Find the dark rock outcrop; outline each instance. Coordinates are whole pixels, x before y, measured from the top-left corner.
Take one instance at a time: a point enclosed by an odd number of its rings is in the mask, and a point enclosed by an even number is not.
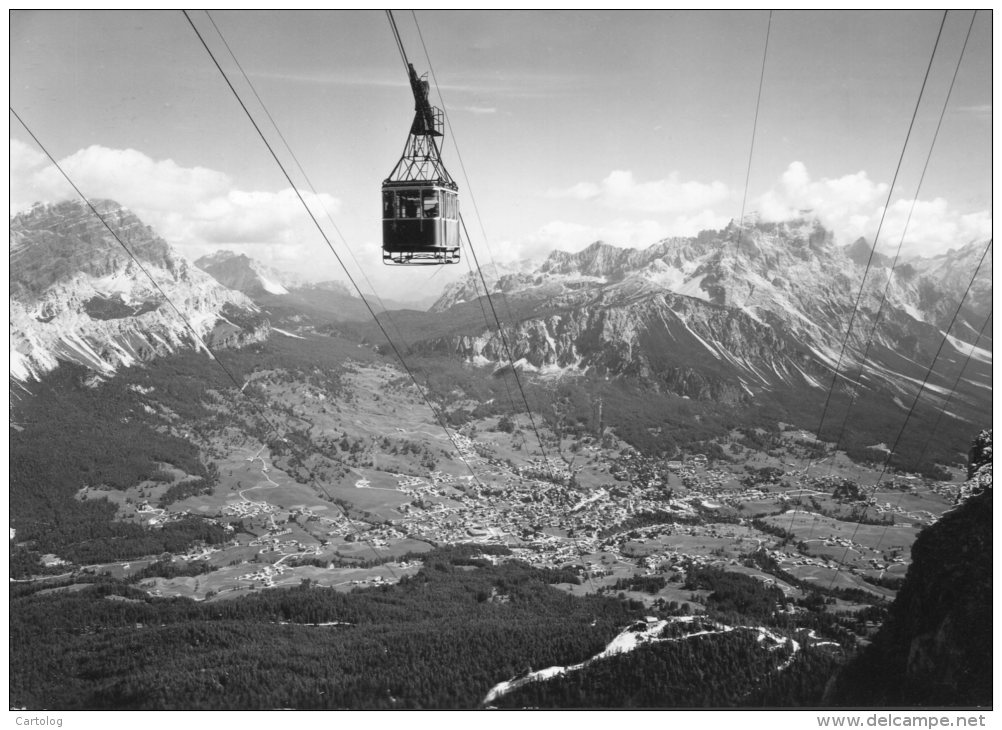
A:
[[[969,498],[935,524],[922,532],[912,547],[912,564],[885,623],[871,645],[841,671],[828,692],[831,705],[874,706],[988,706],[992,704],[992,543],[991,432],[983,432],[972,450],[968,487]]]

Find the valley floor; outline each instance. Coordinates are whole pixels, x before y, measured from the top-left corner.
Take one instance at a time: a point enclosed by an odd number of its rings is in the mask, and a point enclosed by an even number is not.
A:
[[[705,695],[695,676],[639,698],[697,704],[718,696],[733,704],[788,691],[785,669],[795,662],[812,668],[814,681],[872,635],[910,565],[910,547],[921,529],[937,521],[954,504],[955,485],[898,473],[877,485],[878,471],[811,444],[809,435],[787,426],[760,443],[737,430],[718,439],[717,459],[693,452],[670,460],[642,455],[607,432],[600,438],[584,433],[562,438],[542,427],[540,444],[525,416],[472,418],[445,432],[397,370],[382,363],[352,363],[340,376],[337,390],[276,368],[256,371],[250,383],[279,417],[283,436],[261,439],[249,413],[218,394],[210,397],[212,416],[197,425],[202,452],[213,460],[211,483],[164,462],[156,478],[122,489],[83,487],[75,498],[113,505],[116,519],[160,530],[202,519],[224,535],[180,550],[84,565],[62,565],[57,555],[42,556],[52,574],[17,583],[24,622],[17,642],[41,646],[49,639],[33,635],[31,612],[89,611],[107,621],[114,642],[134,642],[125,613],[136,611],[136,630],[163,629],[149,651],[171,639],[171,620],[198,636],[202,621],[218,622],[206,631],[241,634],[233,650],[249,657],[270,641],[287,647],[285,630],[349,631],[362,648],[400,629],[381,612],[393,604],[407,614],[401,659],[408,660],[406,644],[450,632],[448,606],[426,621],[420,585],[443,575],[467,606],[472,635],[510,625],[530,644],[537,632],[569,632],[563,648],[538,654],[536,670],[514,657],[478,674],[456,706],[541,703],[540,682],[554,683],[554,703],[576,702],[586,687],[600,687],[606,673],[636,671],[614,661],[635,652],[640,667],[682,656],[698,665],[700,656],[743,656],[741,690]],[[123,668],[113,706],[129,706],[144,694]],[[60,639],[87,664],[91,642],[86,625]],[[20,689],[31,697],[47,680],[22,678]],[[369,687],[346,706],[377,706]],[[579,625],[561,623],[560,612],[574,607]],[[159,408],[155,389],[141,389],[151,411]],[[241,617],[257,605],[269,607],[245,626]],[[81,682],[75,663],[57,670]],[[311,667],[327,658],[301,656],[294,658]],[[331,588],[316,599],[300,589]],[[291,706],[326,706],[309,697]],[[104,701],[99,690],[81,703]],[[552,604],[543,614],[531,607],[540,602]],[[377,623],[359,623],[369,610]],[[452,706],[446,696],[433,706]]]
[[[712,462],[698,453],[675,460],[650,459],[619,443],[585,437],[557,440],[549,433],[547,459],[542,456],[525,417],[513,419],[512,432],[498,430],[495,418],[471,423],[446,435],[411,392],[393,384],[399,373],[385,366],[357,367],[349,378],[350,408],[316,389],[268,375],[257,380],[270,399],[287,405],[289,422],[302,423],[313,442],[333,444],[325,462],[291,463],[289,455],[222,430],[211,444],[220,477],[211,494],[190,497],[163,507],[155,507],[165,485],[146,483],[125,491],[88,489],[82,498],[112,498],[119,504],[120,516],[157,526],[188,514],[215,519],[232,531],[228,542],[171,556],[174,564],[204,566],[202,575],[146,578],[138,585],[152,595],[221,600],[261,588],[296,585],[305,580],[342,590],[394,581],[421,568],[421,554],[435,545],[470,543],[507,546],[514,558],[540,568],[574,570],[581,583],[564,586],[575,594],[612,590],[637,577],[663,576],[665,585],[655,592],[624,590],[644,603],[701,601],[700,594],[679,589],[689,569],[712,566],[751,575],[795,598],[804,598],[803,584],[854,592],[853,605],[892,598],[894,585],[907,571],[910,546],[919,530],[935,521],[951,504],[951,485],[905,475],[886,480],[867,499],[833,498],[834,487],[849,480],[869,492],[878,474],[837,454],[814,460],[797,453],[805,434],[790,429],[768,454],[740,444],[740,433],[724,444],[729,458]],[[85,566],[87,572],[126,578],[156,562],[157,556],[120,563]],[[332,475],[331,462],[343,465],[335,479],[303,478],[306,471]]]

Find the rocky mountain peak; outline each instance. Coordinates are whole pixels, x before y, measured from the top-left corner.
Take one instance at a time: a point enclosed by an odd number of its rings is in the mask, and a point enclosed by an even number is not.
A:
[[[115,237],[83,202],[67,201],[48,205],[37,205],[29,211],[14,216],[10,222],[11,296],[22,301],[36,298],[51,287],[81,274],[94,277],[103,277],[127,270],[136,265]],[[111,200],[95,200],[92,205],[140,262],[173,271],[187,265],[174,255],[167,243],[130,211]]]
[[[983,250],[984,243],[932,259],[917,260],[893,270],[877,261],[864,278],[864,266],[817,220],[808,217],[777,223],[759,221],[685,238],[667,238],[643,250],[618,248],[599,241],[576,253],[553,252],[540,267],[488,283],[492,292],[503,291],[508,301],[518,301],[514,355],[543,372],[580,373],[658,379],[672,392],[688,396],[735,399],[759,397],[763,392],[824,394],[835,367],[871,388],[884,390],[891,408],[899,408],[915,395]],[[972,351],[982,320],[990,308],[991,272],[982,270],[940,362],[942,368],[924,390],[923,399],[935,399],[949,393],[961,363],[972,353],[964,394],[955,394],[952,403],[979,414],[985,401],[976,391],[990,387],[991,342],[984,341]],[[447,348],[475,362],[500,361],[502,349],[485,323],[482,333],[428,341],[429,348]],[[484,292],[471,277],[452,286],[430,311],[444,314],[455,307],[459,320],[477,321],[472,304]],[[850,317],[855,325],[843,352]],[[855,249],[870,252],[863,240]]]
[[[892,260],[878,252],[872,252],[872,262],[871,255],[872,244],[862,237],[860,237],[846,248],[846,254],[857,266],[866,266],[869,260],[871,265],[882,266],[888,266]]]
[[[242,265],[250,265],[252,259],[243,254],[238,254],[228,250],[219,250],[212,253],[202,256],[194,262],[201,268],[205,265],[217,265],[231,263],[236,263]]]
[[[37,206],[10,219],[10,375],[19,380],[33,379],[67,361],[82,364],[106,376],[118,368],[184,347],[199,346],[192,329],[209,344],[235,344],[267,335],[267,323],[243,294],[226,289],[175,253],[167,243],[133,213],[109,199],[93,203],[107,227],[85,203],[71,202]],[[115,235],[123,242],[141,266],[122,247]],[[233,320],[252,324],[248,327],[233,324]]]
[[[220,283],[228,288],[253,296],[264,294],[284,294],[301,283],[290,275],[275,270],[245,255],[226,250],[221,250],[199,258],[194,262],[196,266],[210,275]]]
[[[567,275],[574,274],[583,276],[604,277],[621,275],[626,260],[630,258],[630,250],[616,247],[600,241],[596,241],[577,253],[569,253],[561,251],[554,251],[539,269],[540,273]]]
[[[208,274],[225,287],[243,293],[265,306],[272,304],[275,296],[281,297],[289,304],[297,303],[313,309],[329,310],[333,312],[342,311],[347,315],[352,312],[364,311],[367,317],[367,310],[357,310],[362,306],[356,291],[342,281],[330,280],[315,282],[306,282],[297,275],[271,267],[249,256],[226,250],[220,250],[197,259],[194,265]]]

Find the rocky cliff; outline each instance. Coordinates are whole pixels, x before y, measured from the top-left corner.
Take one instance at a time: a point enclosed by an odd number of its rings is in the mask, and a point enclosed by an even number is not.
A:
[[[828,702],[838,705],[871,706],[992,706],[992,639],[993,635],[992,556],[993,511],[991,431],[982,432],[972,450],[965,500],[937,523],[923,530],[912,547],[912,562],[903,585],[889,611],[889,616],[870,646],[840,672],[829,692]]]
[[[95,201],[94,206],[135,257],[134,261],[87,206],[73,201],[37,207],[10,220],[10,376],[25,381],[56,367],[60,361],[78,362],[106,376],[124,366],[181,348],[199,346],[193,331],[210,346],[236,346],[268,336],[268,322],[246,296],[223,287],[175,253],[166,242],[129,211],[110,200]]]

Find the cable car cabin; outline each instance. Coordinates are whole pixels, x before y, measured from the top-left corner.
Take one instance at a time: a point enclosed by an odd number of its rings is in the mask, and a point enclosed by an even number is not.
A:
[[[390,175],[383,182],[383,261],[387,264],[441,264],[458,263],[460,256],[460,227],[457,186],[443,164],[437,139],[443,136],[443,112],[428,102],[428,81],[417,74],[413,66],[408,63],[408,72],[415,105],[415,114],[403,153]]]
[[[458,194],[454,186],[438,181],[388,181],[383,183],[383,261],[388,264],[439,264],[458,263],[460,256],[460,242]]]

